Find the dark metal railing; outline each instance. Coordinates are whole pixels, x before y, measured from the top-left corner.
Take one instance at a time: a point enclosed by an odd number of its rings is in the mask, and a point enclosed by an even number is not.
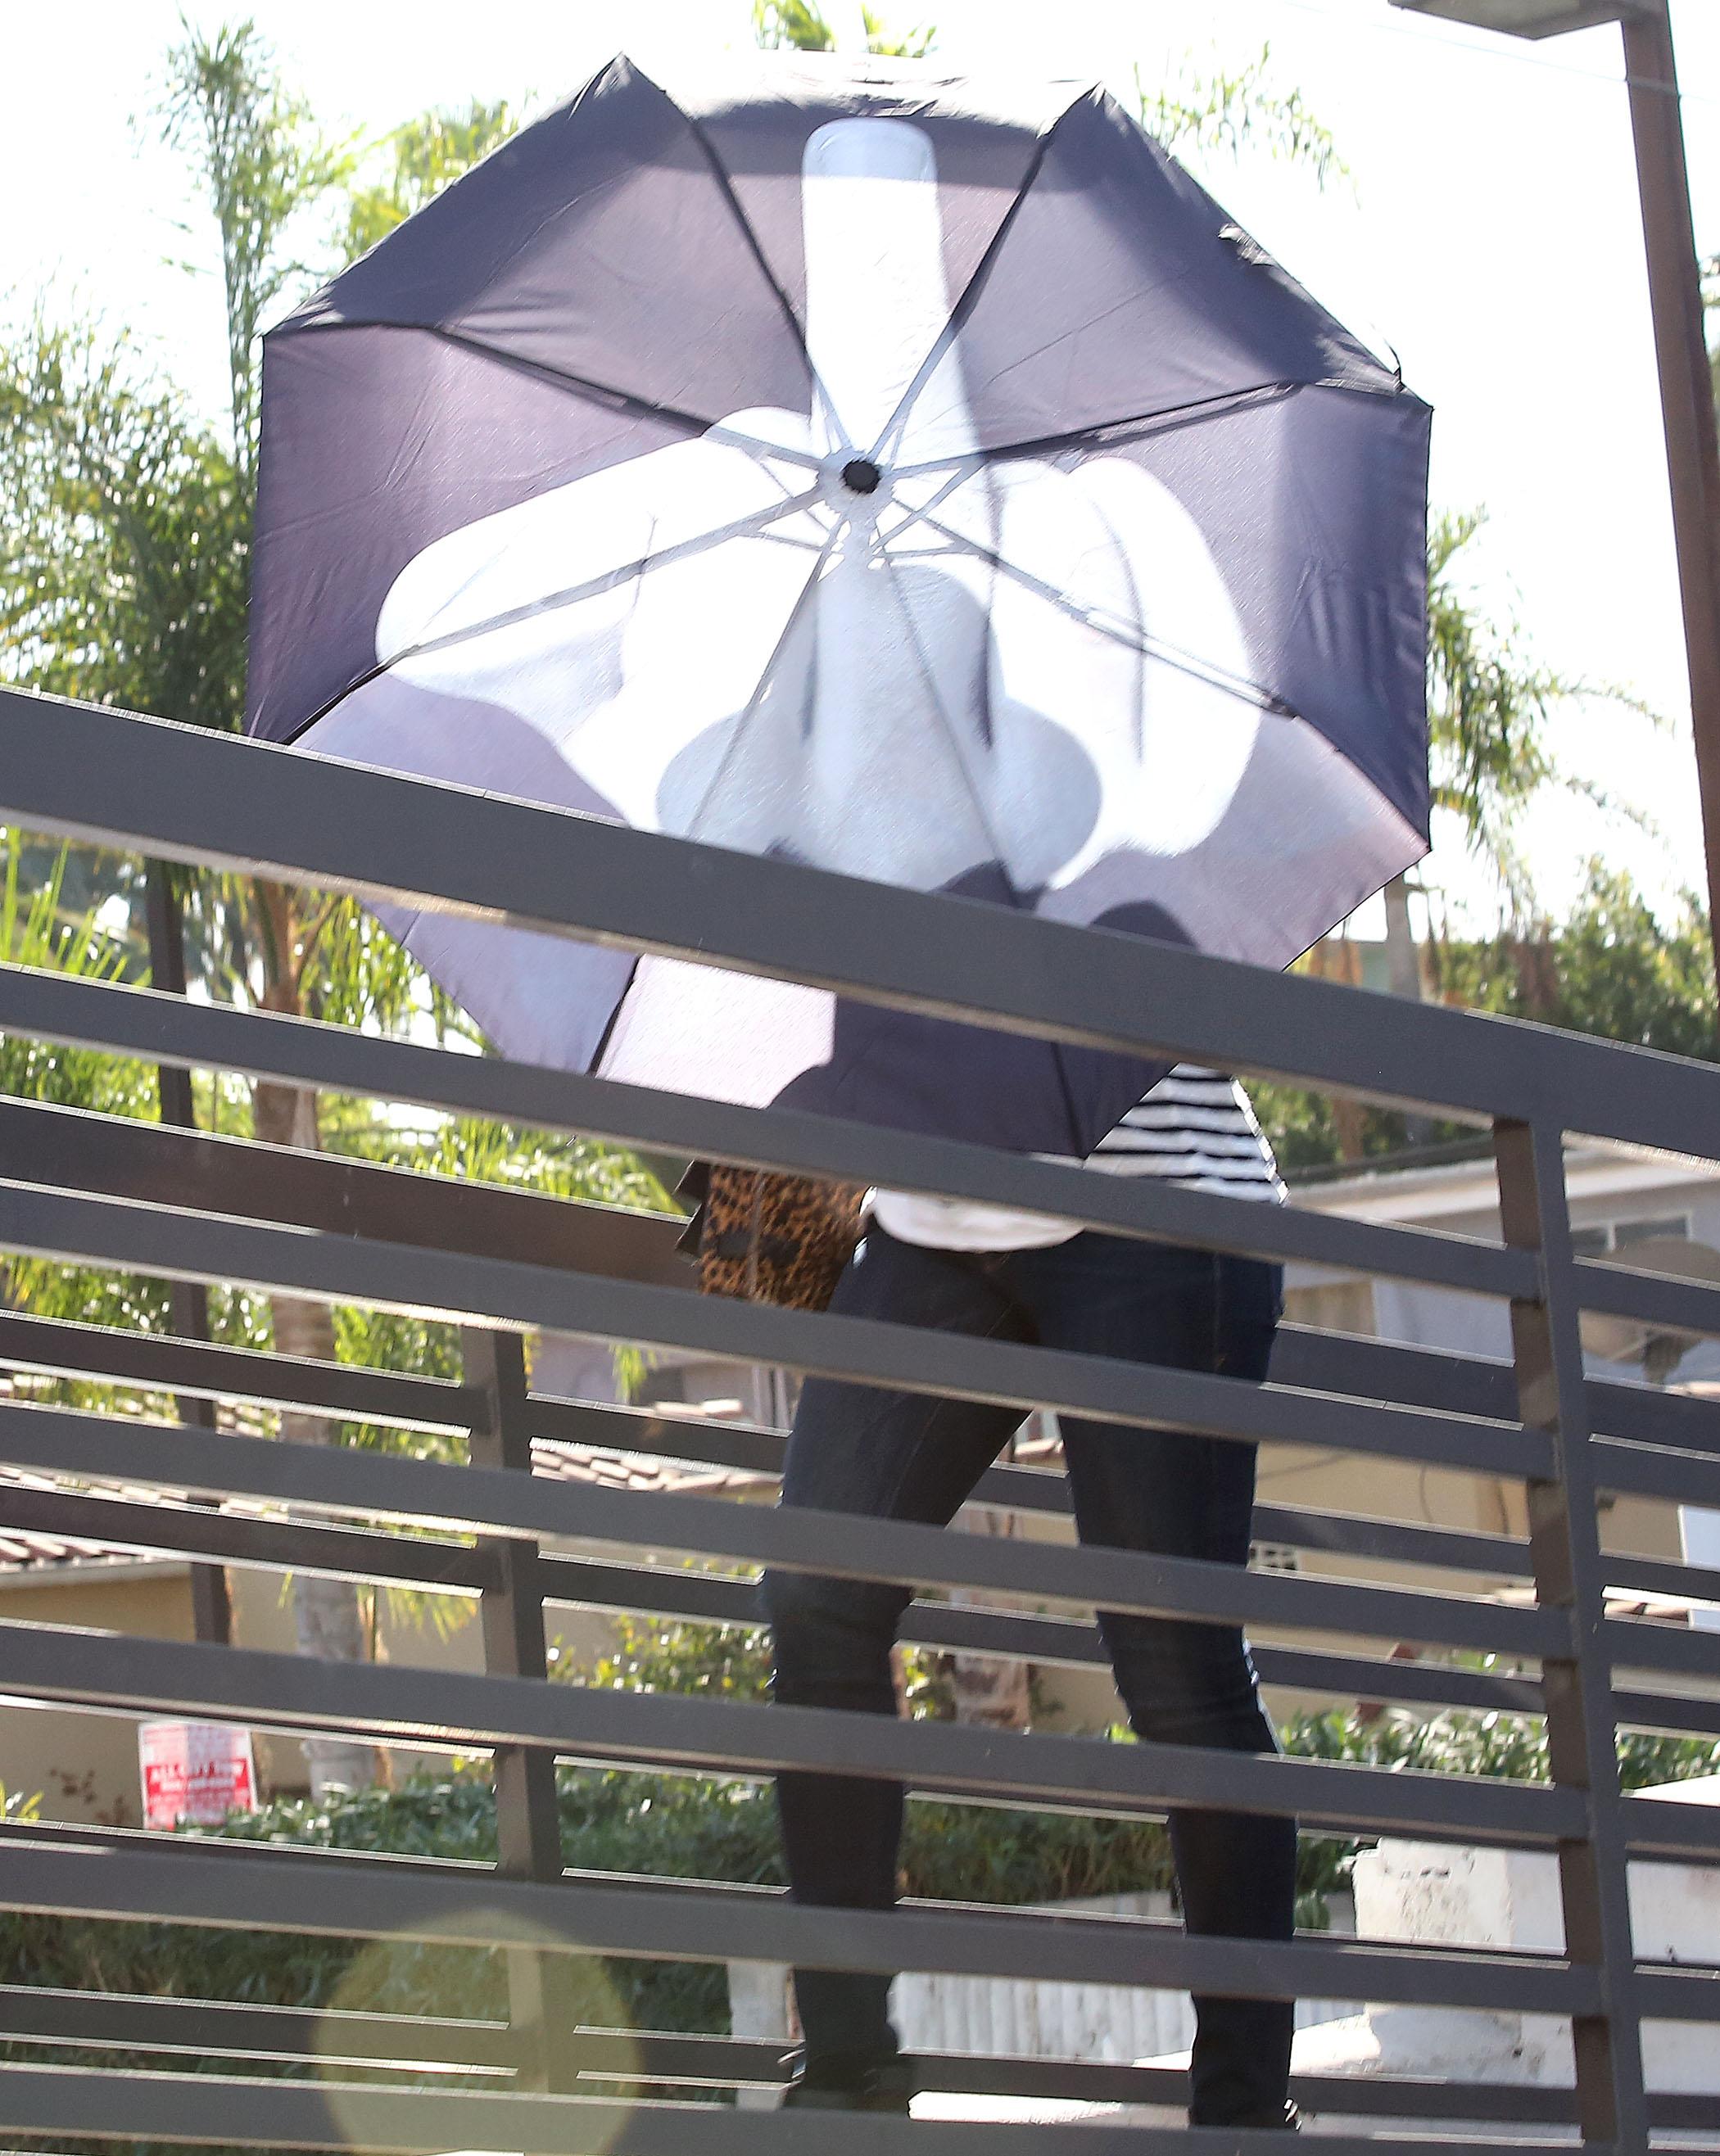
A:
[[[0,691],[0,819],[166,860],[222,865],[840,988],[845,994],[1042,1037],[1189,1059],[1482,1122],[1492,1129],[1504,1235],[1496,1243],[1143,1185],[961,1144],[783,1111],[752,1111],[65,976],[0,968],[0,1030],[127,1055],[711,1158],[1036,1209],[1121,1234],[1319,1264],[1476,1292],[1510,1306],[1510,1364],[1286,1327],[1269,1385],[698,1297],[672,1250],[674,1223],[209,1136],[13,1101],[0,1101],[0,1250],[445,1316],[465,1328],[462,1380],[322,1364],[212,1344],[187,1294],[166,1337],[0,1313],[0,1367],[171,1394],[176,1424],[16,1399],[0,1403],[0,1463],[45,1481],[0,1492],[0,1519],[220,1567],[295,1569],[476,1597],[483,1612],[484,1674],[325,1662],[223,1645],[214,1606],[189,1645],[7,1624],[0,1684],[11,1697],[494,1755],[501,1860],[494,1868],[67,1826],[3,1830],[4,1901],[28,1912],[507,1948],[505,2023],[0,1987],[0,2036],[112,2063],[0,2066],[0,2129],[8,2134],[331,2148],[735,2152],[805,2148],[803,2121],[675,2096],[778,2079],[773,2045],[578,2026],[572,1955],[768,1961],[1527,2010],[1569,2020],[1576,2090],[1303,2077],[1303,2101],[1364,2129],[1403,2117],[1533,2129],[1634,2152],[1656,2134],[1720,2126],[1720,2100],[1644,2091],[1641,2021],[1720,2020],[1717,1971],[1639,1958],[1630,1931],[1628,1861],[1720,1862],[1720,1815],[1621,1795],[1615,1758],[1620,1727],[1720,1737],[1720,1635],[1607,1614],[1607,1588],[1720,1599],[1715,1570],[1601,1551],[1604,1496],[1720,1507],[1720,1404],[1587,1378],[1578,1329],[1584,1308],[1720,1333],[1720,1291],[1574,1257],[1563,1171],[1568,1132],[1720,1158],[1720,1070],[752,859],[90,708]],[[1307,1936],[1285,1946],[1186,1936],[1174,1926],[920,1904],[837,1918],[762,1890],[565,1871],[555,1804],[558,1758],[753,1777],[799,1766],[903,1778],[918,1792],[1134,1817],[1209,1801],[1343,1835],[1396,1833],[1556,1853],[1565,1948],[1512,1953]],[[1502,1477],[1527,1491],[1526,1537],[1262,1505],[1261,1536],[1371,1568],[1374,1577],[1256,1573],[1113,1551],[844,1520],[534,1476],[534,1449],[572,1439],[677,1462],[774,1473],[783,1434],[539,1395],[528,1384],[521,1335],[562,1332],[895,1385]],[[546,1682],[547,1605],[750,1623],[749,1568],[777,1563],[911,1585],[906,1637],[930,1646],[1081,1667],[1101,1662],[1095,1606],[1242,1620],[1280,1635],[1257,1653],[1266,1681],[1327,1696],[1543,1716],[1552,1780],[1541,1785],[910,1722]],[[924,2087],[1173,2104],[1182,2077],[1164,2069],[961,2056],[918,2060]],[[470,1436],[469,1464],[275,1441],[214,1427],[215,1401]],[[820,2118],[833,2149],[974,2151],[995,2126]],[[1055,1474],[1008,1465],[978,1494],[1021,1513],[1067,1511]],[[1083,2150],[1137,2149],[1142,2130],[1088,2124]],[[1063,2148],[1065,2128],[1019,2126],[1011,2145]],[[1478,1573],[1533,1591],[1507,1600],[1464,1590]],[[1438,1589],[1378,1577],[1381,1565],[1443,1575]],[[724,1568],[663,1567],[665,1551]]]

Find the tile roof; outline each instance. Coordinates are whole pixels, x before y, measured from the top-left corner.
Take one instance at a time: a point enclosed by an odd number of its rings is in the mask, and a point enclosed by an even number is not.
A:
[[[578,1443],[533,1440],[532,1469],[536,1475],[646,1494],[670,1491],[710,1496],[757,1495],[773,1486],[773,1479],[757,1472],[711,1467]],[[6,1500],[8,1490],[71,1494],[67,1486],[49,1476],[0,1465],[0,1577],[78,1564],[131,1564],[148,1558],[135,1547],[90,1537],[46,1532],[9,1525]],[[89,1495],[167,1510],[187,1509],[182,1502],[148,1486],[102,1483],[87,1487]],[[229,1499],[220,1507],[223,1512],[262,1513],[269,1507]]]

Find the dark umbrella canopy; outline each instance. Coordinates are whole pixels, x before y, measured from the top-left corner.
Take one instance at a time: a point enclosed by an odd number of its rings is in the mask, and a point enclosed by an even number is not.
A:
[[[1426,407],[1286,275],[1100,90],[942,80],[923,65],[771,61],[670,94],[621,59],[385,240],[266,339],[250,723],[264,737],[680,835],[1282,965],[1426,849],[1424,686]],[[1142,1090],[1156,1067],[863,1009],[809,991],[439,917],[392,913],[388,921],[508,1054],[691,1091],[799,1104],[1041,1150],[1085,1152]]]

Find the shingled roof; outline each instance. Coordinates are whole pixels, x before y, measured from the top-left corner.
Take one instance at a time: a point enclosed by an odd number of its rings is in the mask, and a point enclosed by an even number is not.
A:
[[[713,1467],[579,1443],[534,1440],[531,1466],[535,1475],[645,1494],[665,1492],[732,1496],[762,1495],[773,1486],[773,1478],[754,1471]],[[67,1486],[48,1476],[0,1465],[0,1577],[82,1565],[133,1563],[150,1554],[135,1545],[39,1531],[10,1524],[7,1493],[24,1491],[65,1495]],[[183,1509],[182,1502],[144,1485],[105,1484],[90,1488],[90,1495],[163,1509]],[[266,1508],[228,1500],[222,1510],[261,1512]]]

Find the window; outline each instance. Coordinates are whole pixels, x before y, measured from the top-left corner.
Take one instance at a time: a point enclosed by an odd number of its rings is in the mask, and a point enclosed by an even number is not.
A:
[[[1688,1240],[1691,1234],[1690,1215],[1681,1214],[1638,1218],[1575,1228],[1572,1238],[1574,1254],[1579,1257],[1604,1258],[1651,1240]]]
[[[1618,1222],[1613,1227],[1613,1240],[1615,1250],[1622,1250],[1650,1240],[1666,1239],[1687,1240],[1690,1237],[1690,1219],[1686,1215]]]
[[[1250,1546],[1250,1565],[1255,1571],[1280,1573],[1295,1573],[1300,1572],[1300,1553],[1295,1547],[1279,1543],[1255,1543]]]

